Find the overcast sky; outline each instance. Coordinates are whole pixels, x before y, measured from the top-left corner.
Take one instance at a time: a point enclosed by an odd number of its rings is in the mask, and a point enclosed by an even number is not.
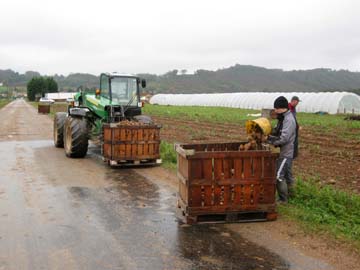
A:
[[[60,1],[24,0],[2,0],[0,7],[0,69],[10,68],[21,73],[32,70],[51,75],[56,73],[66,75],[72,72],[86,72],[96,74],[115,71],[130,73],[154,73],[161,74],[173,69],[186,69],[192,71],[199,69],[215,70],[237,64],[249,64],[271,68],[294,69],[308,69],[322,67],[360,71],[360,1],[305,0],[221,1],[184,0],[180,1],[163,0],[133,1],[110,0],[92,1],[64,0]]]

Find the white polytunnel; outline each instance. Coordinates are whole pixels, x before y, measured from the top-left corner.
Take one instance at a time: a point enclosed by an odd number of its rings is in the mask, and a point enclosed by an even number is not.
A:
[[[360,96],[353,93],[345,92],[260,92],[242,92],[240,93],[225,93],[203,94],[155,94],[150,100],[151,105],[152,104],[178,106],[204,106],[229,107],[247,109],[254,109],[258,110],[266,108],[268,109],[273,107],[273,103],[276,98],[283,95],[289,100],[294,96],[298,96],[301,101],[297,107],[297,112],[307,112],[311,113],[320,112],[326,112],[330,114],[343,113],[351,113],[360,114]]]

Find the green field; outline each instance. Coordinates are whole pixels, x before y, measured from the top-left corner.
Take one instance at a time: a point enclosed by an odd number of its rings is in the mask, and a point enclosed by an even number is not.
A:
[[[182,106],[167,106],[146,104],[143,110],[145,114],[153,115],[186,119],[197,121],[207,121],[217,123],[236,123],[243,124],[252,116],[246,116],[249,114],[256,114],[262,112],[258,110],[242,109],[235,108],[215,107]],[[347,128],[351,129],[355,128],[360,129],[360,121],[344,121],[345,115],[320,115],[309,113],[298,113],[297,117],[302,126],[315,126],[328,129],[335,128]]]
[[[143,110],[144,114],[159,116],[169,117],[179,119],[185,119],[197,121],[207,121],[217,123],[244,123],[249,118],[247,114],[259,113],[261,111],[249,110],[238,109],[232,108],[210,107],[176,106],[166,106],[154,105],[146,104]]]
[[[8,89],[8,88],[4,86],[0,86],[0,93],[4,91],[7,91]]]

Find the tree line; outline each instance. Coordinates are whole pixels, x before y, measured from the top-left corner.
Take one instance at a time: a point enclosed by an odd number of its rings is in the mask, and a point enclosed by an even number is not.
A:
[[[27,94],[28,98],[30,101],[34,101],[38,97],[44,97],[45,93],[53,93],[58,92],[58,85],[56,81],[51,77],[47,77],[42,76],[38,77],[33,77],[27,84]]]

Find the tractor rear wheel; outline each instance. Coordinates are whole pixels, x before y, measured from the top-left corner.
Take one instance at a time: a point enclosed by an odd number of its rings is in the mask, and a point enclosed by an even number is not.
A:
[[[64,126],[67,115],[67,113],[63,112],[58,112],[55,114],[54,121],[53,131],[54,143],[55,147],[61,148],[64,147],[64,138],[63,140],[64,134]]]
[[[85,156],[87,152],[88,148],[88,135],[87,122],[85,118],[75,117],[70,116],[66,118],[64,129],[64,144],[65,152],[66,156],[73,158],[81,158]]]

